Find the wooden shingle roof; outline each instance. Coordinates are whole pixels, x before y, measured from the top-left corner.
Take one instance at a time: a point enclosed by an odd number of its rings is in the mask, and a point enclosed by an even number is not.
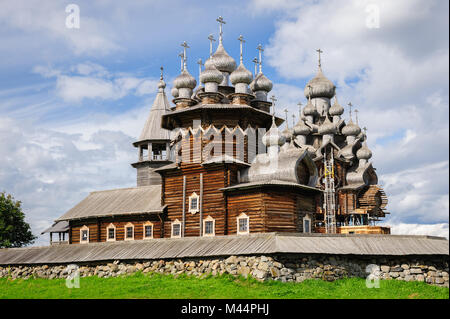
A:
[[[162,212],[164,207],[161,206],[161,185],[147,186],[91,192],[88,196],[58,219],[56,221],[90,218],[95,217],[149,213],[157,213]]]
[[[68,263],[79,263],[97,261],[130,260],[149,260],[240,255],[257,255],[283,253],[346,255],[387,256],[422,255],[449,255],[449,249],[448,240],[442,238],[426,236],[384,235],[353,235],[299,234],[261,233],[242,236],[232,235],[227,236],[170,238],[146,240],[107,242],[83,244],[62,245],[43,247],[20,248],[0,249],[0,265]]]

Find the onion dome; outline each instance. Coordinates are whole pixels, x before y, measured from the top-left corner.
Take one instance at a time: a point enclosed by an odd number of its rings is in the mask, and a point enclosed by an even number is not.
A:
[[[316,113],[316,109],[312,103],[310,98],[309,97],[307,104],[304,109],[303,112],[305,116],[309,116],[317,114]]]
[[[363,146],[357,151],[356,155],[358,159],[362,159],[367,160],[371,158],[372,157],[372,153],[370,149],[367,146],[366,142],[364,142]]]
[[[261,91],[270,92],[272,89],[273,85],[271,81],[261,72],[260,72],[250,84],[250,87],[253,92]]]
[[[203,83],[215,82],[215,83],[219,84],[222,82],[223,78],[223,74],[218,70],[214,64],[210,57],[205,63],[205,69],[201,72],[200,77],[200,81]]]
[[[175,87],[173,87],[171,91],[171,93],[174,98],[178,98],[179,94],[179,92],[177,88]]]
[[[197,83],[194,77],[191,76],[189,72],[185,69],[183,69],[183,70],[179,76],[174,80],[174,85],[176,89],[185,88],[193,89],[196,87]]]
[[[335,97],[335,101],[334,103],[329,110],[329,114],[332,116],[339,116],[343,114],[344,113],[344,109],[339,103],[336,96]]]
[[[286,143],[289,143],[291,141],[292,137],[292,132],[287,126],[282,132],[282,134],[285,139]]]
[[[232,73],[236,68],[236,63],[234,59],[228,54],[224,48],[222,43],[220,42],[216,51],[213,55],[212,58],[213,61],[215,66],[219,71],[224,72]]]
[[[334,134],[336,131],[336,126],[329,120],[328,116],[326,116],[325,120],[322,124],[318,129],[318,133],[322,135],[330,134]]]
[[[351,119],[350,119],[349,123],[345,126],[342,129],[342,134],[346,135],[347,136],[356,136],[361,132],[361,128],[357,125],[353,123]]]
[[[294,126],[294,134],[295,136],[300,135],[308,135],[311,131],[311,129],[306,125],[302,119],[300,119],[298,123]]]
[[[332,98],[335,93],[335,86],[329,79],[324,76],[320,67],[319,66],[319,70],[315,77],[308,82],[304,90],[305,97],[311,96],[311,98],[320,97]]]
[[[278,128],[275,123],[275,118],[273,117],[272,125],[270,129],[265,134],[262,138],[262,142],[263,142],[265,146],[269,147],[270,146],[279,146],[283,145],[286,141],[285,137],[281,134],[280,133]]]
[[[250,84],[252,82],[253,78],[252,72],[251,72],[245,68],[245,67],[241,62],[240,64],[235,71],[233,71],[230,76],[230,80],[233,85],[240,83]]]

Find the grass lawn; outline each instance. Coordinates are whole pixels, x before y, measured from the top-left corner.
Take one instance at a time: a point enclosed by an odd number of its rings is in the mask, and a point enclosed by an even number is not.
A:
[[[366,288],[364,279],[358,278],[343,279],[332,282],[327,282],[320,280],[308,280],[301,283],[286,283],[271,281],[262,283],[250,278],[235,278],[229,275],[200,279],[183,275],[176,278],[169,275],[135,273],[131,276],[110,278],[104,278],[92,277],[80,278],[80,288],[66,288],[65,279],[41,279],[15,280],[0,278],[0,299],[12,298],[23,299],[37,298],[50,299],[105,298],[142,298],[187,299],[221,298],[228,299],[249,298],[254,299],[263,298],[276,299],[283,298],[304,299],[343,298],[412,299],[449,299],[449,288],[437,287],[417,282],[407,282],[392,280],[380,280],[380,288]]]

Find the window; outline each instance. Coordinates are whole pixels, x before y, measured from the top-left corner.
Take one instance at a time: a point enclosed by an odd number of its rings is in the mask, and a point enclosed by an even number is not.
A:
[[[189,213],[190,211],[193,215],[194,214],[198,212],[199,212],[199,196],[194,192],[189,198]]]
[[[88,243],[89,241],[89,229],[85,224],[80,230],[80,243]]]
[[[153,225],[151,222],[147,222],[143,224],[144,229],[143,230],[144,235],[143,235],[145,240],[146,239],[153,238]]]
[[[115,241],[116,239],[116,229],[115,225],[111,223],[111,224],[108,225],[107,230],[107,241]]]
[[[181,223],[177,218],[172,224],[172,228],[171,237],[174,238],[180,238],[181,236]]]
[[[129,223],[125,225],[125,240],[134,240],[134,225],[131,223]]]
[[[244,213],[243,213],[239,215],[237,219],[237,233],[238,235],[245,234],[249,234],[249,217]]]
[[[303,232],[306,233],[310,233],[311,231],[311,221],[308,215],[306,215],[303,219]]]
[[[203,220],[203,236],[215,236],[215,219],[210,216],[207,217],[207,218]]]

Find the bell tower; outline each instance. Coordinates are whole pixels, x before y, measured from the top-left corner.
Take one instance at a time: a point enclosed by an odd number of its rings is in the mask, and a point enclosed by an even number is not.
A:
[[[170,138],[170,131],[165,129],[161,128],[161,117],[169,110],[170,105],[164,90],[166,85],[163,79],[163,69],[161,66],[161,73],[160,80],[158,84],[158,92],[155,99],[143,129],[138,140],[132,144],[138,149],[138,162],[131,164],[137,171],[137,186],[145,186],[161,184],[161,176],[157,173],[153,171],[155,169],[171,163],[169,156]]]

